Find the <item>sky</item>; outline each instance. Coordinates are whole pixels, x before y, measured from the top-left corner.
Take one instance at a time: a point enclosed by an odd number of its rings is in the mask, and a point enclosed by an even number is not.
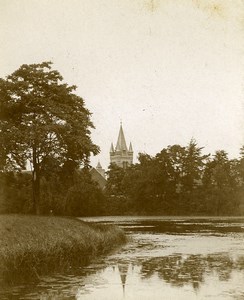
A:
[[[53,68],[61,73],[66,83],[78,86],[76,93],[84,99],[87,107],[92,113],[92,120],[96,128],[92,133],[92,141],[101,147],[100,155],[91,158],[91,163],[94,167],[99,160],[105,169],[109,166],[109,153],[111,142],[116,144],[121,120],[128,145],[131,140],[134,151],[134,163],[139,152],[154,155],[169,145],[178,144],[186,146],[193,137],[203,149],[203,153],[213,153],[217,150],[223,149],[228,152],[230,158],[238,157],[240,148],[244,143],[244,51],[244,0],[75,0],[0,0],[0,77],[2,78],[12,73],[23,64],[39,63],[45,61],[53,61]]]

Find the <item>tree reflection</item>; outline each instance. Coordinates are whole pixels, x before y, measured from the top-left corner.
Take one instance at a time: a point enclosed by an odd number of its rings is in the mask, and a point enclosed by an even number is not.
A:
[[[232,270],[235,269],[237,269],[237,265],[236,264],[228,255],[229,254],[223,255],[217,254],[213,254],[208,256],[207,255],[206,262],[207,260],[207,265],[209,270],[214,270],[217,272],[219,280],[222,281],[227,281],[230,279]]]
[[[171,285],[181,287],[186,284],[191,284],[196,291],[204,281],[206,274],[215,274],[214,273],[218,275],[219,280],[223,281],[227,281],[230,279],[232,271],[235,269],[240,270],[244,269],[244,257],[240,257],[235,261],[226,254],[214,254],[205,256],[201,255],[190,255],[186,256],[178,254],[173,255],[162,257],[153,258],[143,262],[142,261],[141,274],[142,279],[146,279],[156,274],[163,280]]]
[[[237,261],[238,270],[244,270],[244,256],[242,256],[238,258]]]

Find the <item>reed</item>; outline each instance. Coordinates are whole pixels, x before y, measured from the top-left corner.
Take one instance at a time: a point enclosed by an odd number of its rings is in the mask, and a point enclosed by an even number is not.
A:
[[[124,232],[118,227],[111,225],[101,225],[83,222],[77,219],[69,218],[38,216],[14,215],[1,215],[0,220],[0,277],[2,281],[10,283],[20,279],[24,280],[28,279],[37,280],[41,275],[53,272],[58,272],[67,270],[73,267],[82,266],[88,263],[98,255],[106,254],[113,249],[126,242],[126,238]]]

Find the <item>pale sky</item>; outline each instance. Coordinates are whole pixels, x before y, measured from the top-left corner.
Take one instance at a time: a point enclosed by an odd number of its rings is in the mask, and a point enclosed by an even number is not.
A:
[[[244,0],[59,0],[0,0],[0,78],[10,74],[23,64],[38,63],[51,60],[68,84],[78,86],[77,94],[85,100],[86,106],[93,114],[92,120],[96,128],[92,133],[92,140],[101,147],[101,153],[96,157],[91,159],[92,165],[96,165],[99,159],[103,167],[107,168],[109,161],[109,151],[111,142],[116,143],[122,118],[127,145],[131,140],[136,157],[139,151],[154,155],[169,145],[176,144],[187,145],[191,138],[195,138],[199,145],[205,147],[204,153],[212,153],[216,150],[223,149],[229,152],[231,158],[239,156],[239,149],[244,143],[244,90],[243,86],[244,72]]]

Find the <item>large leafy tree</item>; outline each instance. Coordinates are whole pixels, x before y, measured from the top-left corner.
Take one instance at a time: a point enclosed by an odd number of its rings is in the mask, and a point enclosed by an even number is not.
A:
[[[107,194],[115,196],[121,196],[125,193],[123,185],[123,181],[125,174],[125,169],[124,169],[120,167],[115,164],[111,164],[109,167],[109,171],[107,172],[108,178],[106,186],[106,190]]]
[[[2,146],[0,153],[0,166],[1,170],[19,169],[24,169],[28,160],[33,170],[33,208],[36,213],[39,213],[40,188],[40,179],[50,160],[55,160],[57,164],[61,166],[67,164],[73,168],[88,164],[91,153],[97,154],[99,150],[97,146],[92,143],[90,136],[90,130],[93,126],[90,117],[90,112],[85,106],[84,100],[74,93],[76,87],[65,84],[62,77],[58,71],[51,69],[51,62],[44,62],[39,64],[23,65],[12,74],[5,79],[0,79],[0,139]]]
[[[207,205],[212,206],[211,211],[217,215],[222,214],[228,214],[237,211],[239,203],[237,195],[240,178],[238,170],[239,163],[238,160],[229,160],[227,152],[223,150],[220,150],[215,152],[213,159],[209,160],[205,168],[203,179],[203,183],[206,194]]]
[[[184,175],[183,177],[184,189],[189,192],[201,182],[202,177],[204,168],[207,162],[209,155],[203,155],[202,152],[203,147],[199,147],[194,139],[192,139],[186,148],[186,155],[184,159]]]

